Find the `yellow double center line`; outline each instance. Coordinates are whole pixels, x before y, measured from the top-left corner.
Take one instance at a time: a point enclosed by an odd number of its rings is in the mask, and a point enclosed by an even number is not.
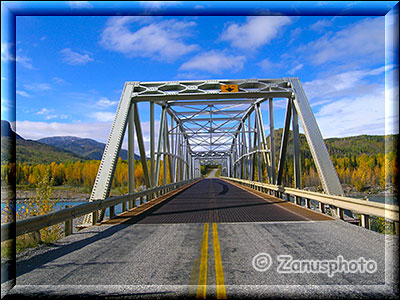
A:
[[[208,238],[209,224],[205,222],[204,226],[204,230],[202,239],[201,254],[200,266],[199,271],[198,288],[197,289],[196,298],[204,299],[206,298],[207,280],[207,270],[208,248]],[[219,244],[217,228],[217,224],[213,222],[212,226],[213,230],[213,243],[215,262],[215,266],[217,289],[217,299],[226,299],[226,291],[224,283],[224,277]]]

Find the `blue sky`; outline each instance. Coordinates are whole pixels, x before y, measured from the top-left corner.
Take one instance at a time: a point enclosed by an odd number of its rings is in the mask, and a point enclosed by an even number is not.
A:
[[[324,137],[340,137],[364,134],[385,135],[385,120],[398,123],[398,112],[392,109],[398,96],[398,85],[385,88],[385,77],[398,71],[398,63],[385,63],[385,16],[175,16],[16,16],[16,58],[7,52],[14,46],[2,41],[2,70],[5,64],[16,63],[16,131],[25,138],[36,139],[49,136],[68,135],[92,138],[102,142],[106,141],[125,81],[157,81],[211,79],[232,79],[298,77],[302,83]],[[2,88],[2,118],[12,121],[9,112],[14,108],[8,97],[10,92]],[[275,128],[282,127],[286,101],[277,99],[275,103]],[[135,3],[145,10],[157,11],[166,5],[179,7],[181,3]],[[69,3],[71,9],[90,10],[100,3],[81,1]],[[148,106],[140,106],[145,139],[148,139]],[[8,73],[2,71],[2,84],[6,86]],[[398,127],[386,127],[386,133],[398,132]],[[192,7],[204,8],[204,3],[191,2]],[[268,111],[264,106],[265,122]]]

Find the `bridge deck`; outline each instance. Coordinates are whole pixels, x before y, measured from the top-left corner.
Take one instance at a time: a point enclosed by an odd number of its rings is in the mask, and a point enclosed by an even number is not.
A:
[[[161,203],[156,207],[138,215],[134,212],[127,212],[111,220],[106,221],[104,224],[116,224],[123,223],[132,224],[136,223],[141,224],[195,223],[232,222],[256,222],[289,221],[326,220],[331,220],[333,219],[329,216],[303,208],[278,198],[241,187],[220,179],[205,179],[196,183],[187,189]]]
[[[166,298],[196,296],[211,298],[256,297],[262,299],[311,297],[330,298],[338,296],[353,298],[364,298],[371,295],[375,297],[392,297],[397,280],[398,261],[393,259],[398,250],[398,237],[390,237],[338,220],[333,220],[326,216],[268,196],[264,199],[239,187],[218,179],[199,181],[192,186],[148,210],[141,217],[129,215],[111,220],[99,226],[93,226],[60,240],[52,246],[42,248],[17,259],[17,285],[11,292],[11,299],[23,299],[24,295],[31,297],[47,295],[51,296],[78,295],[86,294],[90,297],[117,297],[132,298],[149,297]],[[279,255],[290,255],[295,260],[335,260],[341,255],[346,261],[364,259],[376,262],[377,269],[372,272],[339,272],[330,277],[326,272],[308,273],[291,272],[283,273],[278,270]],[[266,272],[260,271],[254,267],[255,259],[266,253],[271,257],[272,265]],[[219,294],[221,287],[225,288],[226,295]]]

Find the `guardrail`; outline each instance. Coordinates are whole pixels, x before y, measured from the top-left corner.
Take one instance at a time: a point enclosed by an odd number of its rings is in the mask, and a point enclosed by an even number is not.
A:
[[[319,209],[323,214],[325,211],[325,205],[329,205],[334,207],[337,209],[336,214],[339,218],[344,219],[344,215],[343,210],[347,209],[353,212],[361,215],[361,225],[366,228],[369,228],[369,217],[371,216],[382,217],[395,223],[394,224],[396,234],[399,234],[399,206],[358,199],[342,196],[331,195],[291,188],[252,181],[228,177],[220,177],[220,178],[232,181],[252,188],[264,192],[275,195],[276,197],[283,198],[283,194],[286,194],[288,200],[291,195],[295,197],[295,203],[301,206],[301,198],[305,199],[305,205],[307,208],[311,208],[310,199],[319,202]]]
[[[1,225],[1,242],[8,240],[21,235],[39,230],[43,228],[64,222],[66,226],[65,235],[72,234],[72,221],[73,219],[87,214],[94,213],[100,210],[110,208],[110,219],[113,215],[114,207],[119,204],[123,204],[130,203],[130,208],[135,207],[135,201],[139,198],[141,199],[140,204],[142,204],[143,197],[146,197],[146,201],[149,201],[154,195],[159,196],[164,194],[172,190],[183,186],[193,182],[201,178],[195,178],[154,188],[139,192],[121,196],[111,197],[103,200],[99,200],[78,205],[68,208],[60,210],[47,214],[33,217],[21,220],[14,223],[6,223]],[[13,226],[15,226],[15,236],[13,233]]]

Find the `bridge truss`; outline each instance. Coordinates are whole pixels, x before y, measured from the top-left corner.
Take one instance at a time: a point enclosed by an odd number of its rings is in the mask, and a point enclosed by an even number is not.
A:
[[[335,195],[342,195],[343,191],[320,131],[300,81],[294,77],[278,79],[212,80],[151,82],[130,81],[125,84],[89,201],[103,200],[109,196],[113,177],[126,129],[128,127],[128,153],[129,193],[135,192],[134,139],[137,139],[144,176],[146,189],[166,184],[168,175],[170,183],[200,176],[200,165],[218,162],[222,167],[222,176],[233,177],[281,185],[290,127],[292,124],[293,142],[295,188],[301,188],[299,117],[325,193]],[[285,120],[279,153],[275,153],[274,121],[273,104],[278,97],[287,99]],[[150,139],[148,156],[146,152],[138,106],[139,102],[150,102]],[[269,136],[266,136],[260,105],[265,102],[268,104],[269,127]],[[161,109],[156,150],[155,119],[155,105],[159,105]],[[92,223],[93,215],[86,215],[85,223]]]

